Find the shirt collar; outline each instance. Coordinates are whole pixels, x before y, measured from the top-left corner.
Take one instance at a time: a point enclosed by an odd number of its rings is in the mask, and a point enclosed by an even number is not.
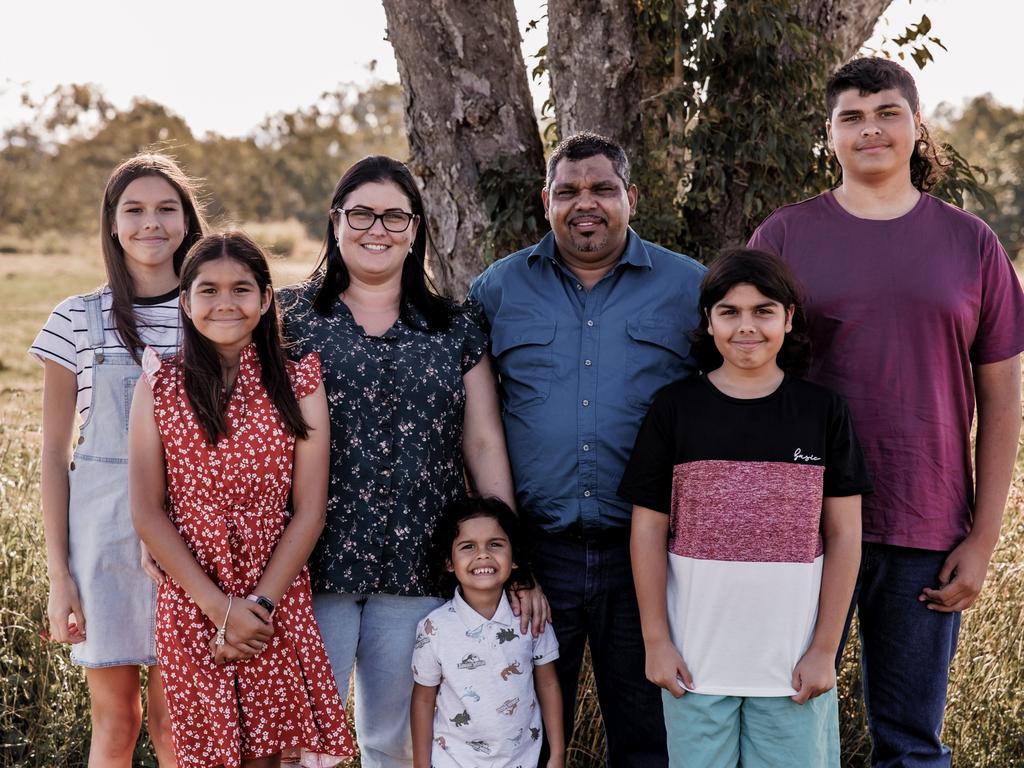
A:
[[[617,265],[625,264],[636,267],[645,268],[650,268],[652,264],[649,255],[640,238],[631,227],[627,227],[627,240],[626,247]],[[557,248],[553,232],[549,231],[527,256],[527,263],[531,268],[540,257],[544,257],[553,263],[558,263]]]
[[[495,623],[511,627],[516,620],[508,601],[506,593],[502,591],[500,600],[494,615],[491,619],[487,619],[474,610],[464,599],[461,593],[461,588],[457,588],[453,600],[456,613],[467,629],[474,629],[486,623]]]

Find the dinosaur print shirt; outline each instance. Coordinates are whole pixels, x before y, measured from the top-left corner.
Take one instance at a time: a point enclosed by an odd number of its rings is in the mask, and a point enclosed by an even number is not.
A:
[[[414,680],[420,685],[439,688],[433,726],[434,741],[431,760],[433,768],[469,768],[473,766],[500,768],[532,767],[537,764],[541,744],[542,718],[533,683],[533,667],[553,662],[558,656],[558,643],[550,626],[535,640],[529,631],[523,635],[504,593],[493,617],[488,620],[471,608],[457,591],[453,599],[431,612],[418,626],[413,659]]]

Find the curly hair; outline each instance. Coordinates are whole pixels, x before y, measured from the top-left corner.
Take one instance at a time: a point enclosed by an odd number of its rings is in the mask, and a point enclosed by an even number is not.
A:
[[[863,96],[890,89],[897,89],[906,100],[914,114],[920,111],[920,100],[915,81],[907,70],[892,60],[878,57],[862,57],[851,60],[834,72],[827,82],[825,96],[827,113],[831,117],[841,92],[855,89]],[[918,190],[927,191],[933,188],[952,164],[944,155],[940,147],[931,138],[926,126],[922,122],[910,161],[911,181]]]
[[[505,586],[509,589],[513,584],[517,588],[531,588],[534,584],[531,565],[531,553],[524,527],[519,517],[509,506],[499,499],[491,497],[464,497],[448,503],[443,510],[432,535],[431,543],[430,564],[434,580],[442,596],[452,596],[458,584],[455,574],[449,570],[453,545],[458,535],[461,523],[469,519],[482,518],[493,518],[507,535],[515,565]]]
[[[792,329],[786,333],[782,346],[777,356],[777,365],[788,374],[799,376],[807,371],[811,358],[810,342],[800,288],[796,279],[786,264],[770,253],[753,249],[737,249],[722,253],[712,264],[703,278],[699,300],[700,324],[690,333],[691,351],[701,371],[706,374],[722,366],[724,360],[708,330],[708,318],[713,307],[737,284],[750,284],[764,295],[786,307],[793,306]]]

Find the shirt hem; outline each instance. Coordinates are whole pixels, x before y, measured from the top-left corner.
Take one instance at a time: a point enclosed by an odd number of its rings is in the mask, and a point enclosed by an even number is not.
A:
[[[948,552],[960,544],[966,538],[967,532],[957,532],[946,537],[921,540],[913,536],[903,534],[891,535],[862,532],[862,541],[867,543],[940,552]]]

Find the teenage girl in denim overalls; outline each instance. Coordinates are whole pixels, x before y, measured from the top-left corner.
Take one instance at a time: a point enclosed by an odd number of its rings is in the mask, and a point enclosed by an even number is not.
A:
[[[44,363],[42,505],[50,586],[48,614],[52,639],[72,644],[72,662],[85,667],[91,698],[92,730],[89,767],[129,768],[141,722],[140,666],[148,666],[148,728],[162,768],[175,764],[154,648],[154,589],[143,568],[144,557],[132,525],[128,500],[127,457],[128,416],[135,384],[140,374],[139,357],[145,343],[173,353],[178,333],[177,274],[187,249],[202,236],[204,224],[189,180],[170,158],[150,153],[132,158],[115,169],[106,186],[101,216],[101,235],[108,284],[90,295],[69,297],[56,308],[30,350]],[[84,417],[72,461],[69,455],[76,412]],[[159,571],[150,561],[147,569],[159,578]]]

